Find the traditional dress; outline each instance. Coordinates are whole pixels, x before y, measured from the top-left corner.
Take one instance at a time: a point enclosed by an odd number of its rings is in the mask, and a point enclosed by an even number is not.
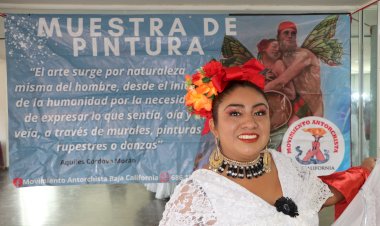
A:
[[[275,225],[304,226],[318,226],[318,212],[323,204],[332,194],[327,185],[325,184],[308,170],[299,166],[289,158],[274,150],[270,150],[276,166],[284,197],[290,198],[295,202],[298,207],[299,216],[291,217],[282,213],[277,211],[275,207],[238,184],[221,175],[210,170],[202,169],[197,170],[188,178],[180,183],[175,190],[170,200],[167,204],[160,225],[184,225],[188,226],[193,225],[246,225],[271,226]]]

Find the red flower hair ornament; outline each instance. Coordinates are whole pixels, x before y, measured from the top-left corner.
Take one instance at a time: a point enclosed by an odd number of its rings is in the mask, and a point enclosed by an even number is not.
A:
[[[202,135],[206,134],[210,131],[209,122],[212,116],[212,102],[217,95],[223,91],[229,82],[235,80],[248,81],[256,85],[261,89],[264,89],[265,81],[265,66],[255,59],[251,59],[241,66],[229,67],[223,67],[220,61],[212,60],[197,70],[196,74],[190,75],[186,75],[186,86],[187,92],[185,96],[185,104],[189,112],[194,115],[205,118],[204,127],[202,131]]]

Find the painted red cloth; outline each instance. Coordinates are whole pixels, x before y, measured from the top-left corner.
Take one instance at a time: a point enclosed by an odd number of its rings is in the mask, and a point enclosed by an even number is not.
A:
[[[297,33],[297,29],[296,24],[290,21],[285,21],[281,22],[278,26],[278,36],[283,30],[288,29],[292,29],[296,31]]]
[[[345,171],[333,173],[333,174],[325,176],[318,176],[322,181],[328,185],[336,189],[343,195],[345,199],[335,205],[335,220],[339,217],[355,196],[368,177],[370,173],[368,170],[362,167],[358,166],[359,167],[352,167]]]

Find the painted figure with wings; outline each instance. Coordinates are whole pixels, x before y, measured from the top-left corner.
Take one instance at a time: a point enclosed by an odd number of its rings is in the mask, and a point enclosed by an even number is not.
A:
[[[279,24],[277,29],[278,59],[270,63],[266,62],[265,57],[265,46],[258,46],[259,52],[258,59],[271,70],[273,75],[268,77],[265,89],[267,91],[269,100],[272,110],[272,131],[276,130],[288,123],[289,124],[299,118],[309,116],[318,116],[323,117],[323,100],[321,88],[320,73],[320,62],[333,66],[340,65],[343,53],[343,45],[336,39],[334,39],[338,15],[328,16],[317,25],[314,28],[305,40],[301,47],[297,46],[297,28],[296,24],[290,21],[284,21]],[[226,36],[222,48],[223,62],[225,66],[239,65],[254,57],[249,50],[236,39],[230,36]],[[290,85],[294,86],[295,92],[295,97],[287,95],[285,88]]]

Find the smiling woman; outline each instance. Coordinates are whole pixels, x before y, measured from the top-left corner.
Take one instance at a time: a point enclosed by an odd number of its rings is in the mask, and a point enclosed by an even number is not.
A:
[[[207,119],[203,133],[212,132],[214,136],[216,147],[203,169],[196,170],[189,178],[184,180],[178,185],[166,207],[160,225],[306,225],[318,226],[318,213],[323,205],[331,205],[341,200],[342,196],[334,190],[330,191],[329,187],[307,169],[301,167],[291,159],[276,151],[267,148],[270,132],[270,126],[269,105],[263,92],[264,84],[264,67],[256,59],[252,59],[240,67],[224,68],[218,61],[212,61],[201,68],[193,75],[186,78],[188,92],[185,97],[186,105],[192,114],[196,114]]]
[[[220,140],[220,147],[223,147],[223,153],[226,157],[246,162],[256,158],[265,147],[269,140],[269,133],[268,126],[270,122],[269,119],[269,109],[268,104],[263,93],[258,91],[258,88],[251,83],[242,81],[243,82],[232,82],[226,87],[224,92],[214,102],[213,119],[210,120],[210,128],[216,139]],[[260,134],[264,135],[260,138]],[[223,102],[219,101],[221,98]],[[264,137],[266,133],[268,136]]]

